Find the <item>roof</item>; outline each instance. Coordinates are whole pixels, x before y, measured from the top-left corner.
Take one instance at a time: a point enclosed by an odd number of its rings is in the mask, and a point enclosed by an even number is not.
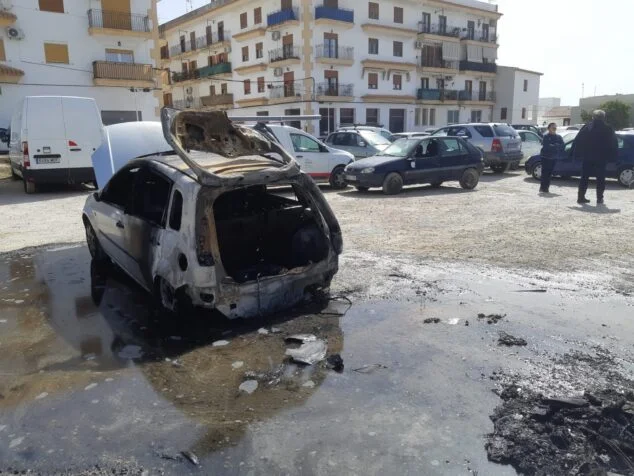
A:
[[[549,109],[544,115],[544,117],[570,117],[571,115],[571,107],[569,106],[559,106]]]
[[[510,66],[498,65],[498,69],[501,68],[506,68],[512,70],[516,72],[520,72],[542,76],[544,73],[534,71],[521,68],[513,66]]]
[[[191,11],[169,21],[158,26],[161,33],[187,21],[195,19],[208,13],[213,10],[230,3],[236,0],[211,0],[209,3]]]

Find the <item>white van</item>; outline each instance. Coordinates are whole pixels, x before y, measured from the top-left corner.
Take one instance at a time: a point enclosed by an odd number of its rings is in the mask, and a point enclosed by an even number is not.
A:
[[[9,145],[9,153],[13,177],[23,179],[25,193],[35,193],[37,185],[47,183],[66,184],[95,182],[95,177],[90,155],[101,145],[103,127],[100,112],[94,99],[90,98],[57,96],[26,96],[14,111],[11,122],[11,135]]]

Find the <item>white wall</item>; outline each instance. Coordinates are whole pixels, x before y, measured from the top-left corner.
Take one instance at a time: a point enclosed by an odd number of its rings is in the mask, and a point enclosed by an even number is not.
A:
[[[494,120],[517,124],[537,124],[539,113],[539,101],[540,75],[510,67],[499,66],[498,69],[498,75],[496,83],[497,91],[497,99],[494,114]],[[507,119],[501,119],[501,114],[502,108],[507,108]],[[528,86],[527,91],[524,91],[524,80],[528,80]],[[526,108],[526,117],[522,119],[522,109]]]

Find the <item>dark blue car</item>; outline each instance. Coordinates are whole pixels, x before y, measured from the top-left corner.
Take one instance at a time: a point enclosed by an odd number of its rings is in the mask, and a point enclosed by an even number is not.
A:
[[[430,184],[435,187],[440,187],[445,181],[458,181],[463,188],[472,189],[476,187],[484,167],[481,151],[463,139],[456,137],[423,137],[399,139],[378,155],[356,161],[348,165],[345,170],[345,183],[355,186],[359,191],[366,191],[370,188],[381,187],[384,193],[389,195],[398,194],[404,185],[419,184]]]
[[[608,162],[606,170],[606,176],[610,178],[616,178],[622,186],[629,187],[634,181],[634,134],[622,133],[617,133],[619,149],[617,161]],[[573,149],[575,139],[565,144],[565,150],[561,159],[556,161],[553,175],[561,177],[579,177],[582,173],[582,161],[574,158]],[[526,172],[537,180],[541,179],[542,164],[540,155],[535,155],[528,160],[525,165]]]

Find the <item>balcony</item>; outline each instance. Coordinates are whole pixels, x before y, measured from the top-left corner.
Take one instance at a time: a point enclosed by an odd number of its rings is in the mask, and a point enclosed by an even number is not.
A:
[[[234,101],[233,94],[226,93],[228,94],[210,95],[201,97],[200,99],[204,107],[232,106]]]
[[[236,41],[241,42],[257,38],[264,37],[266,33],[266,26],[262,23],[251,26],[251,28],[243,29],[233,35],[232,39]]]
[[[292,64],[300,64],[300,46],[286,45],[281,48],[274,49],[269,51],[269,61],[271,64],[271,66],[278,67],[284,66]]]
[[[2,10],[0,10],[0,27],[5,27],[10,26],[15,23],[17,19],[16,15],[8,11]]]
[[[354,47],[335,47],[326,43],[325,45],[318,45],[315,50],[315,54],[316,62],[324,64],[339,65],[346,65],[350,66],[354,64]]]
[[[269,28],[276,28],[281,27],[290,22],[294,23],[299,24],[299,13],[297,8],[290,9],[286,9],[282,10],[272,13],[267,16],[267,24]]]
[[[474,30],[466,29],[466,31],[462,31],[460,35],[461,40],[497,44],[497,36],[493,33],[481,30]]]
[[[140,64],[120,62],[93,61],[93,77],[95,85],[102,86],[124,86],[151,88],[155,87],[154,78],[153,66],[149,64]]]
[[[456,90],[444,89],[424,89],[418,88],[416,98],[423,101],[458,101],[460,96],[460,91]]]
[[[194,53],[207,48],[214,47],[219,47],[221,43],[228,42],[231,37],[230,32],[225,31],[220,34],[214,33],[208,36],[208,35],[197,37],[193,43],[189,38],[183,43],[171,46],[169,50],[169,57],[178,57],[187,56],[191,53]]]
[[[353,99],[354,95],[354,84],[334,84],[325,82],[317,84],[315,94],[317,97],[317,101],[328,101],[332,102],[341,101],[349,101]]]
[[[304,81],[290,81],[278,86],[273,86],[269,88],[269,98],[271,104],[275,104],[299,101],[305,99],[310,99],[306,97],[306,91]]]
[[[418,22],[418,34],[424,37],[427,35],[439,37],[448,38],[459,39],[462,29],[458,27],[448,25],[439,23],[432,23]]]
[[[150,39],[152,36],[149,17],[143,14],[135,14],[123,12],[107,11],[96,9],[88,9],[89,29],[89,34],[94,35],[127,36],[135,36]]]
[[[460,71],[472,71],[477,72],[484,73],[497,74],[497,65],[494,63],[483,63],[473,62],[465,60],[461,60],[459,67]]]
[[[315,7],[315,25],[327,25],[342,26],[350,28],[354,25],[354,11],[346,9],[334,8],[322,5]]]
[[[187,81],[192,81],[212,76],[223,74],[230,74],[232,70],[231,63],[222,63],[214,65],[200,68],[193,71],[190,71],[178,73],[176,72],[172,73],[172,82],[177,83]]]
[[[455,71],[459,69],[459,61],[447,61],[440,59],[432,59],[423,57],[421,60],[420,65],[422,68],[430,70],[450,70]]]

